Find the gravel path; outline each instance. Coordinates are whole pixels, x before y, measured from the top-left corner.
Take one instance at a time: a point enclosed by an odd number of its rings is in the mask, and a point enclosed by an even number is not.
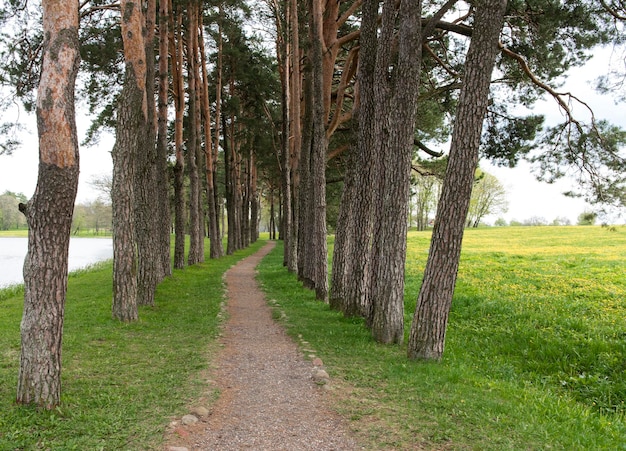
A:
[[[331,394],[311,378],[316,369],[313,363],[322,364],[318,358],[316,362],[305,361],[296,345],[272,319],[271,312],[255,279],[255,268],[260,261],[273,248],[274,243],[270,242],[254,255],[242,260],[225,274],[228,296],[227,307],[229,318],[225,324],[222,342],[224,346],[213,365],[216,369],[213,376],[220,393],[219,399],[205,411],[196,409],[197,423],[188,425],[178,422],[173,422],[166,450],[174,451],[195,450],[351,450],[360,449],[348,431],[343,419],[327,408],[325,397]]]

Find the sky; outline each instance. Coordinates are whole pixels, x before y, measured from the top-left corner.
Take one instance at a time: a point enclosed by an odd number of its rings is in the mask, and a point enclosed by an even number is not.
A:
[[[549,224],[556,218],[568,218],[574,225],[581,213],[593,209],[582,200],[567,197],[561,194],[573,186],[564,180],[551,185],[537,181],[532,174],[529,164],[522,162],[514,169],[495,167],[482,160],[479,165],[483,170],[497,177],[507,191],[508,212],[486,217],[486,223],[491,223],[500,217],[509,222],[513,220],[522,222],[533,217],[544,218]],[[598,119],[604,119],[626,128],[626,104],[616,104],[610,96],[601,96],[594,92],[592,85],[596,78],[607,73],[611,64],[615,64],[617,57],[609,49],[596,52],[596,57],[584,67],[572,70],[560,91],[569,91],[578,95],[595,110]],[[37,179],[38,155],[37,136],[34,116],[29,116],[23,121],[27,127],[27,132],[22,135],[23,145],[11,155],[0,155],[0,193],[7,191],[22,193],[30,198],[34,192]],[[111,151],[114,141],[113,136],[103,136],[100,143],[94,147],[80,147],[80,175],[77,202],[87,202],[96,199],[100,194],[88,183],[95,177],[111,173],[112,167]],[[533,113],[545,114],[547,123],[556,124],[561,118],[558,108],[552,99],[547,99],[534,106]],[[89,126],[89,120],[80,109],[77,113],[77,127],[80,141]],[[614,221],[623,223],[626,219],[623,217]],[[583,109],[575,110],[581,114]]]

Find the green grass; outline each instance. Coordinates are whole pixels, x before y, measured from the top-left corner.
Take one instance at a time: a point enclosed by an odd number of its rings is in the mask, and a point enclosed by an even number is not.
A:
[[[258,250],[265,242],[259,241],[250,248],[216,261],[208,259],[208,241],[206,247],[207,261],[203,264],[176,271],[157,288],[155,308],[140,308],[140,320],[132,324],[121,324],[111,318],[112,282],[111,263],[100,264],[93,268],[72,274],[69,279],[63,344],[62,405],[56,410],[48,412],[14,405],[20,343],[19,331],[24,293],[18,287],[7,293],[0,292],[0,450],[135,450],[160,449],[165,428],[172,417],[185,413],[185,405],[200,397],[207,388],[206,383],[198,375],[208,367],[209,346],[218,332],[220,307],[223,296],[222,274],[239,259]]]
[[[360,319],[347,319],[316,300],[282,266],[282,246],[278,246],[261,264],[259,277],[269,298],[276,302],[290,333],[302,336],[326,363],[335,382],[336,409],[346,415],[369,449],[437,449],[514,450],[525,449],[606,450],[626,449],[626,278],[626,228],[576,227],[523,227],[468,230],[465,236],[458,282],[451,313],[444,359],[441,363],[422,363],[406,360],[406,346],[385,346],[374,343]],[[406,300],[406,329],[407,335],[429,248],[430,232],[411,232],[408,239]]]
[[[0,237],[28,237],[28,230],[26,229],[20,229],[18,230],[4,230],[0,231]]]

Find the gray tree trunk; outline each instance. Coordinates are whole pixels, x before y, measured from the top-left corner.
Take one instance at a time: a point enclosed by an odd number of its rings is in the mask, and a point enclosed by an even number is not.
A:
[[[188,264],[193,265],[204,261],[204,231],[202,218],[201,187],[199,174],[201,163],[199,156],[200,112],[198,82],[198,63],[197,59],[198,51],[198,2],[190,1],[188,7],[187,44],[187,55],[189,110],[189,122],[187,146],[187,162],[186,166],[189,179],[189,231],[190,239],[188,259]]]
[[[158,98],[158,126],[156,150],[157,164],[156,172],[157,182],[156,186],[158,203],[157,211],[158,235],[158,241],[161,273],[157,276],[159,281],[172,274],[170,245],[171,227],[171,217],[169,191],[170,181],[167,162],[168,154],[168,105],[169,71],[168,61],[169,45],[169,24],[170,20],[169,1],[159,1],[159,62],[158,79],[159,83]]]
[[[375,204],[377,209],[375,230],[373,236],[373,252],[370,283],[371,309],[369,317],[374,340],[384,343],[402,343],[404,336],[404,273],[406,253],[406,241],[411,162],[414,137],[421,62],[421,0],[402,1],[396,13],[395,1],[384,1],[377,67],[377,92],[383,97],[376,100],[378,105],[390,105],[378,116],[382,123],[381,157],[382,169],[379,174],[379,189]],[[388,39],[398,39],[397,61],[390,60],[388,55],[393,53]],[[394,67],[392,75],[387,74],[391,62]],[[397,27],[397,38],[393,37],[392,31]]]
[[[441,359],[444,349],[448,317],[455,286],[460,257],[464,226],[470,202],[484,117],[487,109],[491,76],[498,50],[498,43],[506,7],[506,0],[483,0],[473,3],[476,9],[473,34],[466,59],[463,83],[461,90],[451,144],[450,156],[437,212],[427,264],[411,328],[408,351],[409,359]]]

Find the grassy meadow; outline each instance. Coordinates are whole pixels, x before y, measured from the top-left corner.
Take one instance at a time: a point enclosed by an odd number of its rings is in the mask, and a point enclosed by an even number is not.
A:
[[[459,277],[450,318],[444,361],[436,364],[406,360],[406,346],[385,346],[374,343],[359,319],[347,319],[315,300],[313,294],[302,289],[294,276],[284,273],[280,246],[260,265],[260,277],[267,295],[292,335],[301,335],[325,362],[332,377],[337,410],[351,419],[351,424],[371,449],[436,449],[517,450],[521,449],[604,450],[626,449],[626,227],[511,227],[468,230],[465,236]],[[428,251],[430,232],[409,233],[405,298],[407,337]]]
[[[332,378],[329,397],[336,410],[347,417],[366,449],[483,450],[626,450],[626,228],[578,227],[517,227],[473,229],[466,232],[444,359],[439,364],[407,361],[405,347],[374,344],[360,319],[347,319],[316,300],[282,265],[282,243],[259,265],[259,278],[278,317],[294,337],[299,337],[322,358]],[[48,413],[14,405],[19,359],[19,330],[23,297],[20,287],[0,291],[0,450],[136,450],[161,449],[164,429],[173,416],[180,416],[195,399],[216,396],[201,376],[215,347],[223,296],[222,275],[237,259],[257,251],[265,242],[231,256],[178,271],[158,287],[155,308],[141,308],[139,322],[125,325],[111,319],[111,263],[106,263],[71,275],[68,288],[63,355],[63,394],[61,407]],[[406,299],[407,335],[427,256],[430,232],[410,232],[408,241]]]
[[[111,319],[112,283],[112,266],[110,261],[69,276],[63,344],[62,404],[58,409],[48,412],[16,406],[14,402],[19,362],[20,337],[19,332],[23,301],[23,289],[16,287],[0,291],[0,450],[136,450],[161,449],[164,431],[171,418],[186,413],[185,406],[201,396],[212,396],[200,375],[207,367],[210,346],[219,330],[221,305],[224,295],[222,274],[238,260],[258,250],[265,243],[261,240],[250,248],[216,261],[208,260],[209,245],[207,241],[205,263],[177,271],[157,288],[156,307],[140,307],[140,320],[132,324],[123,324]]]

